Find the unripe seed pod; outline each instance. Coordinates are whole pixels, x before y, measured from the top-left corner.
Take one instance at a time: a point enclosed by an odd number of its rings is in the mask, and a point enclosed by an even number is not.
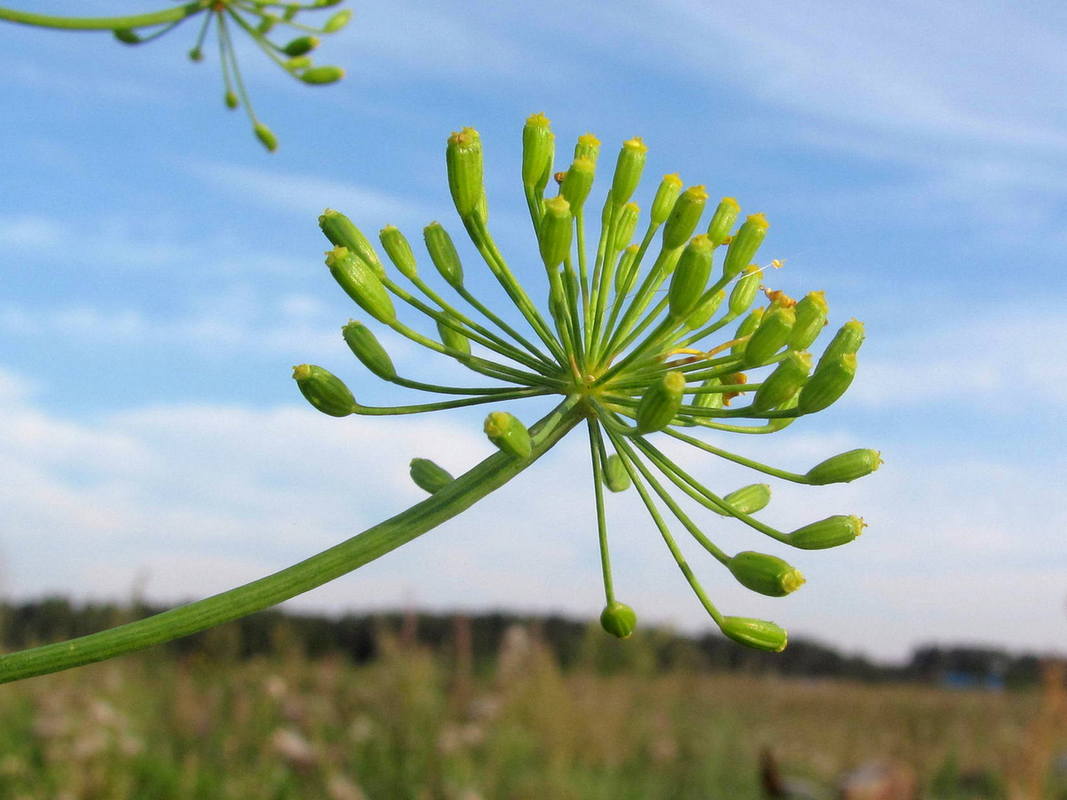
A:
[[[254,133],[256,137],[265,148],[270,152],[275,152],[278,146],[278,142],[276,137],[272,131],[265,125],[261,123],[256,123],[253,127]]]
[[[345,70],[341,67],[329,65],[308,68],[300,74],[300,79],[305,83],[311,85],[328,85],[339,81],[345,77]]]
[[[709,223],[707,231],[708,236],[717,247],[722,244],[730,237],[730,232],[740,212],[740,207],[736,200],[730,197],[725,197],[719,203]]]
[[[417,268],[415,256],[409,242],[400,230],[394,226],[390,225],[382,229],[379,234],[379,238],[389,258],[401,273],[409,279],[414,280],[417,276]]]
[[[237,95],[232,91],[227,91],[224,96],[224,102],[227,108],[231,110],[238,108],[239,102]]]
[[[369,240],[351,221],[348,217],[341,213],[332,209],[326,209],[319,218],[319,226],[326,237],[333,245],[347,248],[352,253],[369,266],[376,276],[381,279],[385,279],[385,270],[375,250]]]
[[[790,351],[788,355],[760,385],[752,401],[752,409],[757,412],[762,412],[777,408],[798,394],[807,379],[812,363],[812,356],[806,352]]]
[[[544,214],[539,225],[539,246],[544,265],[548,269],[552,269],[560,265],[570,253],[573,230],[573,217],[569,202],[560,195],[544,202]]]
[[[618,295],[623,296],[627,294],[632,286],[637,274],[637,256],[639,249],[637,243],[626,247],[621,256],[615,275],[615,290]]]
[[[282,49],[285,54],[291,57],[302,56],[318,47],[319,43],[319,38],[312,36],[302,36],[294,39],[287,43]]]
[[[524,186],[531,187],[538,196],[543,193],[551,173],[554,156],[554,135],[550,128],[550,120],[542,113],[536,113],[527,118],[522,132],[522,179]]]
[[[328,18],[323,27],[324,32],[329,33],[334,33],[344,28],[351,19],[352,13],[348,8],[337,12]]]
[[[617,493],[627,490],[631,484],[631,478],[621,458],[618,454],[610,454],[604,462],[603,480],[606,487],[611,491]]]
[[[112,31],[115,38],[118,41],[125,44],[132,45],[140,44],[143,40],[134,30],[126,28],[119,28]]]
[[[265,36],[271,32],[275,28],[276,20],[269,18],[263,18],[256,27],[256,30],[261,34]]]
[[[732,616],[728,616],[723,618],[720,628],[726,636],[743,645],[756,649],[772,652],[780,652],[785,649],[788,639],[786,631],[772,622],[757,619]]]
[[[824,365],[845,354],[855,354],[863,343],[865,337],[864,324],[854,319],[846,323],[840,328],[827,346],[816,367],[816,371],[820,370]]]
[[[773,307],[770,311],[764,314],[759,326],[753,333],[745,348],[744,358],[746,366],[754,366],[763,364],[787,344],[795,321],[795,311],[790,307]]]
[[[703,392],[694,394],[691,404],[698,407],[712,409],[723,408],[725,392]],[[717,377],[707,378],[701,385],[702,388],[722,386],[722,381]]]
[[[731,278],[754,261],[754,256],[765,238],[769,225],[763,214],[755,214],[748,217],[730,243],[724,262],[723,268],[724,276]]]
[[[653,201],[650,213],[652,224],[661,225],[667,220],[682,190],[683,182],[678,174],[668,174],[663,177]]]
[[[424,228],[424,241],[433,263],[445,281],[455,288],[460,288],[463,284],[463,273],[462,266],[458,253],[450,236],[440,223],[434,222]]]
[[[353,353],[371,372],[384,380],[390,381],[396,377],[396,371],[390,357],[369,328],[357,321],[351,319],[342,329],[343,338]]]
[[[446,486],[454,481],[453,475],[429,459],[415,458],[410,461],[409,473],[414,483],[420,488],[431,494],[435,494]]]
[[[489,413],[484,424],[484,430],[490,441],[494,444],[503,452],[521,459],[526,459],[530,457],[532,450],[532,443],[528,430],[516,417],[506,412],[497,411]]]
[[[605,631],[618,638],[623,639],[629,638],[635,630],[637,619],[634,610],[629,606],[614,600],[603,609],[600,619],[601,624]]]
[[[640,210],[638,204],[630,202],[623,205],[619,210],[615,220],[614,243],[613,249],[617,251],[625,248],[629,245],[638,221]]]
[[[550,313],[553,319],[557,324],[562,326],[565,320],[569,318],[569,310],[563,284],[560,278],[558,269],[552,269],[549,274],[549,294],[548,301]]]
[[[339,246],[327,253],[326,263],[334,278],[344,291],[369,314],[382,323],[389,325],[396,321],[396,314],[391,298],[373,270],[346,248]]]
[[[560,193],[569,203],[573,214],[579,213],[589,195],[593,184],[595,172],[595,163],[588,159],[576,159],[566,173],[560,188]]]
[[[736,579],[747,588],[767,596],[778,597],[788,595],[805,583],[805,578],[797,569],[778,557],[753,551],[744,551],[732,557],[727,566]]]
[[[797,548],[810,550],[821,549],[826,549],[849,543],[860,535],[865,524],[862,519],[854,515],[835,515],[802,527],[789,534],[788,543]]]
[[[436,326],[440,336],[442,344],[446,347],[459,352],[465,356],[470,356],[470,342],[466,335],[459,331],[437,320]]]
[[[600,150],[600,141],[596,136],[590,133],[586,133],[578,137],[574,152],[574,159],[585,158],[590,160],[596,165]]]
[[[769,431],[776,432],[784,429],[796,421],[796,417],[777,417],[768,419],[765,426]],[[776,410],[784,411],[796,408],[799,396],[799,392],[793,397],[779,405]]]
[[[680,320],[693,311],[702,296],[710,274],[714,247],[706,235],[698,235],[692,239],[682,254],[672,278],[669,290],[669,314],[672,319]],[[678,201],[681,205],[684,196]]]
[[[824,485],[836,483],[847,483],[876,471],[883,462],[879,452],[871,449],[855,449],[834,456],[821,462],[809,470],[805,476],[811,484]]]
[[[811,345],[825,326],[828,314],[828,305],[825,299],[825,292],[815,291],[809,293],[797,303],[795,308],[796,320],[788,345],[790,349],[803,350]]]
[[[658,431],[668,426],[678,412],[683,400],[686,381],[684,374],[679,371],[670,371],[646,390],[636,409],[636,423],[637,431],[643,434]]]
[[[482,148],[478,132],[474,128],[467,127],[449,137],[446,150],[446,161],[449,187],[458,213],[464,218],[475,212],[480,204],[484,202],[483,165]]]
[[[285,68],[290,71],[297,71],[306,69],[312,66],[312,61],[310,57],[306,56],[300,56],[298,57],[290,58],[285,63]]]
[[[750,265],[744,268],[742,276],[735,284],[731,292],[729,303],[729,309],[731,313],[737,316],[746,312],[754,301],[759,289],[761,278],[761,269],[755,265]]]
[[[734,339],[742,339],[751,335],[757,330],[764,314],[765,308],[759,307],[752,310],[742,321],[738,326],[734,335]],[[742,357],[748,344],[747,338],[745,341],[739,342],[731,347],[731,353]]]
[[[640,181],[646,158],[647,147],[639,136],[625,141],[618,157],[610,195],[612,200],[616,206],[621,206],[629,200]]]
[[[343,381],[325,369],[316,365],[302,364],[293,367],[293,376],[301,392],[311,405],[323,413],[337,417],[345,417],[355,412],[357,405],[353,395]]]
[[[708,195],[703,185],[688,187],[678,198],[672,209],[663,229],[663,248],[672,249],[685,245],[693,234],[705,207]]]
[[[694,330],[702,327],[710,321],[711,317],[715,314],[725,297],[725,294],[721,289],[713,294],[705,296],[685,318],[685,327],[690,330]]]
[[[804,414],[813,413],[824,409],[841,397],[851,384],[856,372],[856,354],[848,353],[831,362],[820,364],[800,392],[797,407]]]
[[[723,497],[724,502],[738,512],[749,515],[760,511],[769,504],[771,497],[771,489],[768,484],[756,483],[739,488]],[[727,510],[711,509],[723,516],[731,516]]]

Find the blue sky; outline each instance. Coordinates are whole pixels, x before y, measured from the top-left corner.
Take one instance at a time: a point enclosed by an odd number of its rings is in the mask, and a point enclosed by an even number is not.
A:
[[[355,311],[323,269],[316,217],[327,206],[343,210],[370,234],[393,222],[413,238],[434,218],[459,231],[444,182],[443,144],[448,132],[470,124],[482,131],[496,236],[520,273],[538,266],[518,181],[521,124],[530,112],[547,112],[563,152],[584,131],[597,133],[611,154],[623,139],[640,134],[651,148],[639,202],[646,207],[659,175],[670,171],[768,215],[773,225],[762,255],[787,259],[773,281],[792,295],[825,288],[834,324],[857,316],[869,331],[854,389],[832,409],[775,436],[726,444],[800,471],[829,454],[861,445],[882,449],[887,464],[865,482],[813,490],[779,486],[766,518],[785,527],[839,511],[861,513],[871,525],[859,541],[842,550],[789,555],[810,580],[796,596],[772,601],[736,589],[721,570],[692,553],[710,593],[730,613],[774,618],[794,632],[881,657],[898,657],[920,642],[965,642],[1063,651],[1067,516],[1063,509],[1065,368],[1064,247],[1067,243],[1067,10],[1057,3],[751,3],[727,10],[694,1],[503,4],[352,2],[354,23],[323,45],[320,58],[349,70],[338,87],[304,88],[243,45],[241,61],[257,110],[282,141],[276,155],[261,151],[241,114],[224,110],[217,59],[188,63],[192,27],[140,48],[121,47],[104,34],[66,34],[0,25],[0,98],[0,478],[0,591],[19,598],[58,592],[121,599],[137,587],[164,602],[196,597],[281,568],[419,500],[406,475],[411,456],[433,457],[458,473],[490,452],[476,412],[390,419],[326,419],[301,403],[289,377],[289,365],[310,360],[338,371],[367,403],[410,402],[376,383],[346,352],[337,330]],[[293,602],[301,608],[493,607],[593,615],[602,603],[586,454],[576,438],[472,511],[369,567]],[[644,618],[699,631],[708,624],[634,497],[622,497],[611,510],[618,591]],[[49,0],[34,11],[104,15],[143,9],[134,3]],[[441,366],[383,335],[406,375],[441,376]],[[727,465],[697,459],[692,468],[725,491],[752,479]],[[714,519],[708,532],[738,550],[764,544]],[[467,258],[474,285],[491,290]]]

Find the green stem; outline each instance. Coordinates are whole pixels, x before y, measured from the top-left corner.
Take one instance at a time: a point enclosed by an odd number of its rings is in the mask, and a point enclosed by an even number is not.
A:
[[[574,399],[568,399],[532,428],[533,448],[530,459],[519,460],[503,453],[494,454],[422,502],[381,523],[325,551],[271,575],[220,594],[131,623],[86,636],[0,656],[0,683],[51,673],[113,657],[185,636],[269,607],[335,579],[399,547],[453,517],[510,480],[544,454],[583,418]]]
[[[181,20],[207,9],[208,5],[207,0],[197,0],[183,5],[145,14],[122,17],[96,17],[86,18],[49,16],[0,7],[0,20],[33,26],[67,30],[100,30],[133,29],[158,25]]]

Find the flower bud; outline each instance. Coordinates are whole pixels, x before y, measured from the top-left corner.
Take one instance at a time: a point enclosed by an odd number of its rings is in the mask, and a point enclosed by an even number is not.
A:
[[[661,225],[667,220],[681,192],[683,182],[678,174],[668,174],[663,177],[653,201],[650,213],[652,224]]]
[[[287,43],[282,49],[285,54],[291,57],[302,56],[318,47],[319,43],[319,38],[312,36],[303,36],[294,39]]]
[[[757,483],[742,487],[726,495],[723,499],[733,510],[745,514],[753,514],[763,509],[769,504],[771,497],[771,487],[767,484]],[[712,509],[723,516],[730,516],[729,512],[724,510]]]
[[[622,639],[629,638],[635,630],[637,620],[635,612],[630,606],[617,601],[612,601],[604,609],[599,619],[604,630],[615,637]]]
[[[708,195],[703,185],[688,187],[677,199],[663,228],[663,248],[672,249],[683,246],[693,234],[705,207]],[[714,248],[709,239],[709,245]]]
[[[825,299],[825,293],[821,291],[808,292],[795,306],[796,320],[788,345],[790,349],[799,350],[804,350],[814,342],[825,326],[828,314],[828,305]]]
[[[450,473],[429,459],[415,458],[410,461],[409,473],[414,483],[420,488],[431,494],[434,494],[452,482],[454,478]]]
[[[724,276],[731,278],[754,261],[754,256],[765,238],[769,225],[763,214],[755,214],[748,217],[730,243],[724,262],[723,268]]]
[[[357,404],[352,393],[341,380],[325,369],[315,365],[301,364],[293,368],[293,376],[301,392],[311,405],[323,413],[337,417],[345,417],[355,412]]]
[[[576,214],[580,212],[592,188],[595,172],[595,163],[588,159],[576,159],[566,173],[560,188],[560,193],[570,204],[572,213]]]
[[[532,450],[532,443],[528,430],[516,417],[506,412],[497,411],[489,413],[484,424],[484,430],[490,441],[503,452],[520,459],[526,459],[530,457]]]
[[[842,396],[853,380],[856,370],[856,355],[851,353],[841,356],[829,363],[820,362],[814,373],[800,391],[797,408],[804,414],[813,413],[826,408]]]
[[[635,231],[640,212],[639,206],[635,203],[630,202],[623,205],[618,211],[615,222],[613,250],[617,251],[622,250],[629,245]]]
[[[618,157],[612,185],[610,192],[610,197],[616,206],[621,206],[629,200],[639,183],[646,159],[647,147],[639,136],[625,141]]]
[[[410,280],[414,280],[417,276],[417,268],[415,256],[409,242],[400,230],[394,226],[388,225],[380,231],[379,238],[389,258],[401,273]]]
[[[750,618],[729,616],[722,618],[721,629],[726,636],[743,645],[756,649],[772,652],[781,652],[787,645],[787,632],[773,622]]]
[[[552,269],[560,265],[570,253],[573,230],[573,217],[569,203],[561,195],[544,202],[544,213],[539,226],[539,248],[546,269]]]
[[[256,27],[256,29],[260,34],[265,36],[270,33],[274,29],[276,22],[274,19],[264,16]]]
[[[832,361],[839,356],[847,354],[855,354],[863,343],[865,337],[864,324],[854,319],[846,323],[841,327],[827,346],[816,367],[816,371],[820,370],[823,365]]]
[[[463,286],[463,273],[462,266],[458,253],[450,236],[440,223],[434,222],[424,228],[424,241],[433,263],[444,280],[456,289]]]
[[[686,317],[684,322],[685,326],[688,330],[694,330],[702,327],[710,321],[711,317],[715,314],[725,297],[724,291],[720,290],[700,301]]]
[[[600,150],[600,142],[594,134],[587,133],[578,137],[574,152],[574,159],[585,158],[596,164]]]
[[[821,462],[809,470],[805,476],[811,484],[824,485],[836,483],[846,483],[874,472],[883,463],[879,452],[871,449],[855,449],[834,456]]]
[[[140,44],[143,40],[134,30],[126,28],[115,28],[112,32],[116,40],[124,44],[133,45]]]
[[[603,480],[606,487],[611,491],[617,493],[627,490],[631,484],[631,478],[621,458],[618,454],[610,454],[604,462]]]
[[[330,65],[322,65],[324,66],[311,67],[300,74],[300,79],[305,83],[311,85],[327,85],[340,81],[345,76],[345,70],[341,67]]]
[[[752,409],[757,412],[762,412],[777,408],[795,396],[802,388],[811,369],[812,359],[810,354],[806,352],[790,351],[788,355],[760,385],[752,401]]]
[[[759,267],[755,265],[750,265],[744,268],[742,276],[735,284],[731,292],[729,303],[729,309],[732,314],[738,316],[746,312],[754,301],[759,289],[762,273]]]
[[[636,409],[636,423],[637,431],[643,434],[658,431],[668,426],[678,412],[683,400],[686,381],[684,374],[679,371],[670,371],[646,390]]]
[[[522,179],[524,186],[531,188],[540,196],[547,184],[551,173],[554,154],[554,135],[550,128],[550,120],[542,113],[536,113],[527,118],[522,135]]]
[[[775,354],[787,344],[795,321],[795,311],[790,307],[777,307],[764,314],[759,326],[753,333],[745,348],[744,357],[746,365],[751,366],[764,364]]]
[[[736,329],[734,336],[735,339],[746,339],[731,346],[731,353],[740,356],[744,354],[748,341],[745,337],[752,335],[758,328],[765,311],[762,307],[754,308],[741,322]]]
[[[707,231],[708,236],[717,247],[729,240],[730,232],[740,212],[740,207],[736,200],[730,197],[725,197],[719,203],[709,223]]]
[[[351,319],[342,329],[342,335],[353,354],[373,373],[384,380],[390,381],[396,377],[396,371],[390,357],[369,328],[357,321]]]
[[[336,246],[344,247],[369,266],[376,276],[380,279],[385,279],[385,270],[377,254],[369,240],[351,221],[348,217],[341,213],[332,209],[326,209],[319,218],[319,224],[320,228],[330,243]]]
[[[617,294],[621,296],[626,295],[632,286],[636,277],[638,264],[636,257],[639,250],[637,243],[626,247],[621,255],[615,276],[615,289]]]
[[[437,320],[436,326],[440,336],[442,344],[446,347],[458,352],[465,356],[470,356],[470,342],[466,335],[459,331]]]
[[[672,278],[669,290],[669,315],[675,320],[681,320],[692,311],[701,298],[710,274],[714,247],[709,239],[704,235],[698,235],[689,242],[682,254]],[[685,194],[677,203],[682,205]]]
[[[370,267],[344,247],[338,246],[327,254],[326,263],[334,278],[344,291],[369,314],[382,323],[389,325],[396,321],[396,313],[391,299],[384,286]]]
[[[799,571],[782,559],[774,556],[753,551],[744,551],[732,557],[727,565],[734,577],[745,587],[764,595],[775,597],[780,597],[791,593],[805,583],[805,578]]]
[[[713,409],[723,407],[725,393],[721,392],[703,392],[692,395],[692,399],[691,404],[698,407]],[[722,385],[722,381],[717,377],[707,378],[701,385],[701,388],[717,387]]]
[[[224,103],[228,109],[233,110],[239,107],[239,101],[237,95],[232,91],[226,91],[224,98]]]
[[[312,66],[312,61],[310,57],[306,56],[300,56],[288,59],[285,63],[285,68],[290,71],[297,71],[306,69]]]
[[[835,515],[799,528],[789,534],[788,543],[795,547],[808,550],[825,549],[847,544],[855,539],[860,535],[865,524],[862,519],[854,515]]]
[[[335,13],[328,18],[323,27],[324,32],[329,33],[334,33],[341,30],[347,25],[351,18],[352,14],[351,10],[347,9],[343,9]]]
[[[446,151],[446,159],[449,187],[458,213],[464,218],[474,213],[483,201],[484,192],[483,177],[483,157],[480,136],[475,129],[468,127],[449,136]]]
[[[253,127],[254,133],[257,138],[269,152],[276,152],[278,144],[277,139],[273,132],[266,125],[257,122]]]

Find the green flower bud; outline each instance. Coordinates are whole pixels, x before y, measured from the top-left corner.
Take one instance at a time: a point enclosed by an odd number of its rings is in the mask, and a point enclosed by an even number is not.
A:
[[[417,276],[417,268],[415,256],[409,242],[400,230],[394,226],[388,225],[380,231],[379,238],[389,258],[401,273],[409,279],[414,280]]]
[[[827,363],[820,362],[811,378],[807,382],[800,392],[797,407],[804,414],[813,413],[824,409],[841,397],[851,384],[856,372],[856,355],[850,353],[839,357],[834,361]]]
[[[285,63],[285,68],[290,71],[293,72],[306,69],[312,66],[312,61],[310,57],[306,56],[300,56],[288,59]]]
[[[528,430],[516,417],[506,412],[497,411],[489,413],[484,424],[484,430],[490,441],[503,452],[520,459],[526,459],[530,457],[532,450],[532,443]]]
[[[290,21],[295,18],[296,15],[300,9],[298,5],[290,5],[285,8],[282,17],[285,21]]]
[[[757,330],[765,312],[764,308],[760,307],[752,310],[742,321],[738,326],[734,335],[734,339],[743,339],[750,336]],[[731,347],[731,353],[735,355],[742,356],[746,349],[748,342],[747,340],[739,342]]]
[[[730,197],[725,197],[719,203],[709,223],[707,234],[717,247],[729,240],[730,232],[740,212],[740,207],[736,200]]]
[[[734,577],[745,587],[764,595],[775,597],[780,597],[791,593],[805,583],[805,578],[799,571],[782,559],[774,556],[753,551],[744,551],[732,557],[727,565]]]
[[[337,417],[349,416],[356,410],[357,404],[350,390],[341,380],[325,369],[315,365],[301,364],[293,368],[293,376],[301,392],[311,405],[323,413]]]
[[[348,217],[341,213],[332,209],[326,209],[319,218],[320,228],[330,243],[336,246],[345,247],[371,268],[375,275],[380,279],[385,279],[386,272],[377,254],[369,240],[351,221]]]
[[[227,108],[231,110],[238,108],[239,104],[238,96],[232,91],[227,91],[224,96],[224,102]]]
[[[828,313],[828,305],[825,299],[825,292],[815,291],[809,293],[797,303],[795,308],[796,320],[788,345],[790,349],[803,350],[809,347],[816,339],[826,324]]]
[[[125,44],[132,45],[140,44],[143,40],[134,30],[126,28],[117,28],[112,31],[115,38],[118,41]]]
[[[542,112],[530,116],[524,125],[522,137],[523,148],[522,157],[522,180],[524,185],[531,188],[540,196],[547,184],[551,174],[554,155],[554,135],[550,129],[550,121]]]
[[[463,286],[463,269],[458,253],[450,236],[440,223],[434,222],[424,228],[424,241],[433,263],[444,280],[456,289]]]
[[[857,538],[861,533],[866,524],[860,517],[853,515],[835,515],[799,528],[792,532],[789,536],[788,543],[795,547],[808,550],[825,549],[847,544]]]
[[[436,324],[441,340],[442,344],[451,349],[459,352],[466,356],[470,356],[470,342],[465,334],[439,321]]]
[[[753,263],[755,255],[766,235],[769,225],[763,214],[755,214],[748,217],[730,243],[723,266],[723,272],[726,277],[731,278],[738,273],[746,266]]]
[[[569,203],[561,195],[544,202],[544,214],[539,225],[539,248],[546,269],[552,269],[560,265],[570,252],[573,232],[573,217]]]
[[[777,408],[782,404],[797,395],[803,386],[811,369],[812,357],[806,352],[790,351],[788,355],[760,385],[752,401],[752,409],[757,412],[762,412]]]
[[[188,57],[191,61],[195,62],[199,62],[203,60],[203,54],[202,49],[198,47],[194,47],[188,51]]]
[[[768,484],[756,483],[739,488],[723,497],[724,502],[738,512],[751,515],[765,508],[771,500],[771,489]],[[723,516],[730,516],[729,512],[724,510],[712,509]]]
[[[811,484],[824,485],[836,483],[846,483],[865,476],[875,471],[883,463],[879,452],[871,449],[855,449],[834,456],[821,462],[809,470],[805,476]]]
[[[560,193],[570,204],[572,213],[576,214],[582,210],[583,205],[590,193],[593,184],[595,172],[595,163],[588,159],[576,159],[566,173],[560,188]]]
[[[675,320],[683,319],[692,311],[701,298],[710,275],[714,246],[705,235],[698,235],[691,240],[684,250],[673,275],[669,290],[669,314]],[[682,205],[685,195],[678,200],[678,205]]]
[[[318,47],[319,43],[319,38],[312,36],[303,36],[294,39],[287,43],[282,49],[285,54],[291,57],[295,57],[304,55]]]
[[[577,141],[574,152],[574,159],[584,158],[589,160],[596,164],[599,155],[601,143],[597,137],[589,132],[580,136]]]
[[[705,207],[708,195],[703,185],[688,187],[678,198],[672,209],[663,229],[663,246],[667,249],[672,249],[683,246],[693,234]]]
[[[604,630],[615,637],[622,639],[629,638],[635,630],[637,620],[635,612],[630,606],[617,601],[612,601],[604,609],[599,619]]]
[[[750,265],[744,268],[742,276],[735,284],[731,292],[729,303],[729,309],[732,314],[739,315],[746,312],[754,301],[759,289],[762,272],[758,266]]]
[[[270,18],[263,18],[256,27],[256,30],[263,35],[269,34],[275,28],[275,20]]]
[[[631,478],[621,458],[618,454],[611,454],[606,459],[604,465],[603,478],[605,486],[611,491],[617,493],[627,490],[631,484]]]
[[[449,136],[446,151],[446,159],[449,187],[457,210],[461,217],[467,217],[476,211],[484,196],[482,147],[479,134],[475,129],[468,127]]]
[[[379,342],[370,329],[358,321],[350,320],[342,329],[343,338],[353,353],[371,372],[384,380],[390,381],[396,377],[396,371],[389,355]]]
[[[343,79],[345,72],[343,68],[330,65],[324,65],[307,69],[300,75],[300,79],[307,84],[312,85],[326,85],[334,83]]]
[[[678,174],[668,174],[663,177],[653,201],[650,213],[652,224],[661,225],[667,220],[681,192],[683,182]]]
[[[617,160],[610,196],[616,206],[621,206],[629,200],[639,183],[646,159],[647,147],[639,136],[625,141]]]
[[[846,323],[841,327],[827,346],[816,367],[816,371],[820,370],[824,365],[845,354],[855,354],[863,343],[865,337],[864,324],[854,319]]]
[[[414,483],[420,488],[431,494],[435,494],[453,481],[453,476],[447,471],[429,459],[415,458],[410,461],[410,475]]]
[[[396,322],[396,314],[391,298],[375,273],[368,265],[343,246],[339,246],[327,253],[326,263],[336,281],[347,294],[368,313],[380,322],[388,325]]]
[[[787,632],[773,622],[750,618],[728,616],[723,618],[720,628],[726,636],[743,645],[756,649],[772,652],[782,652],[787,645]]]
[[[711,409],[723,407],[725,393],[721,392],[705,392],[692,395],[692,405],[702,408],[707,408]],[[701,385],[701,388],[716,387],[723,385],[721,380],[717,377],[707,378]]]
[[[685,318],[685,327],[690,330],[701,328],[710,321],[711,317],[715,314],[725,297],[725,294],[721,289],[712,295],[707,297],[697,304],[695,308]]]
[[[323,27],[324,33],[334,33],[344,28],[350,21],[352,14],[351,10],[343,9],[333,14],[326,22]]]
[[[639,249],[637,243],[626,247],[623,251],[615,275],[615,288],[617,294],[624,295],[628,293],[633,284],[637,274],[637,256]]]
[[[613,249],[617,251],[622,250],[629,245],[635,231],[640,212],[639,207],[636,203],[630,202],[623,205],[618,211],[615,222],[614,241]]]
[[[276,152],[278,144],[276,136],[268,127],[261,123],[256,123],[253,127],[254,133],[257,138],[269,152]]]
[[[795,313],[792,307],[778,306],[764,314],[759,326],[753,333],[745,348],[744,358],[747,366],[763,365],[788,342],[795,320]]]
[[[638,432],[644,434],[661,430],[669,425],[678,412],[683,400],[686,383],[685,375],[679,371],[670,371],[648,388],[640,401],[636,410],[636,426]]]

